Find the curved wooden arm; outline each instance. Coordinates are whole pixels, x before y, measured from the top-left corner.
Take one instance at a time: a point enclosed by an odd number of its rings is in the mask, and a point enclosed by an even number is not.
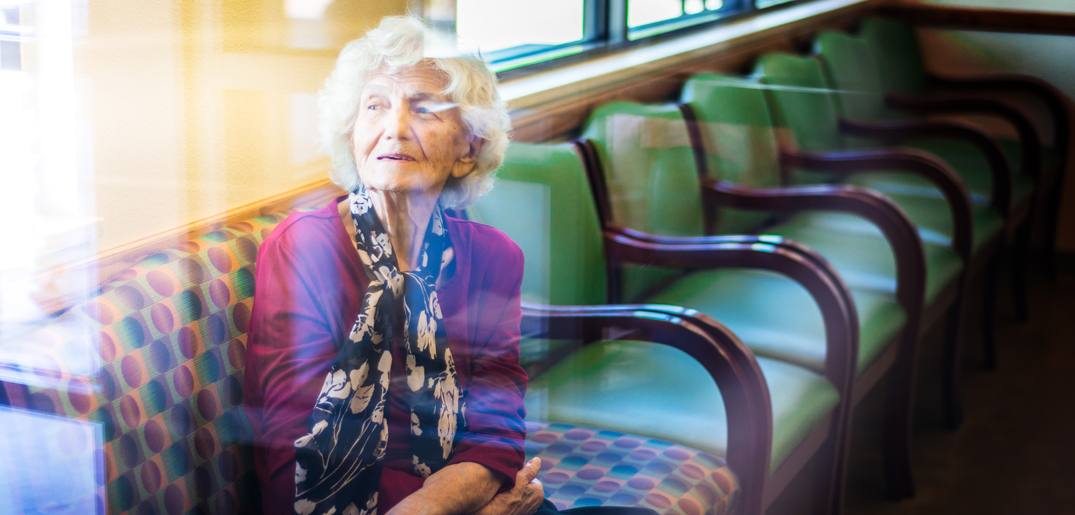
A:
[[[757,513],[761,510],[763,487],[768,478],[772,436],[772,417],[768,389],[763,375],[753,355],[729,329],[714,321],[705,324],[683,318],[667,311],[650,309],[646,306],[551,306],[523,303],[522,334],[526,337],[558,339],[582,339],[586,344],[599,340],[642,340],[673,347],[686,353],[703,365],[715,382],[725,405],[728,423],[727,462],[744,484],[744,502],[751,508],[744,513]]]
[[[963,260],[965,267],[970,261],[973,239],[973,214],[970,198],[959,176],[946,164],[930,154],[912,149],[901,148],[835,153],[813,153],[781,149],[781,161],[784,166],[838,174],[875,173],[893,171],[901,171],[915,174],[928,179],[940,189],[950,208],[953,219],[953,230],[952,247]]]
[[[896,266],[896,297],[907,313],[916,313],[922,306],[926,281],[926,270],[923,245],[916,228],[899,207],[886,197],[863,188],[844,185],[829,185],[771,189],[745,189],[726,182],[708,180],[703,183],[703,197],[707,202],[743,210],[799,212],[804,211],[830,211],[847,213],[866,219],[877,227],[886,239],[893,253]]]
[[[1039,178],[1041,166],[1041,139],[1029,118],[1012,103],[1000,100],[981,98],[971,98],[963,96],[937,95],[926,97],[913,97],[900,94],[889,93],[884,96],[887,107],[903,111],[920,114],[939,113],[977,113],[998,116],[1010,123],[1016,128],[1022,147],[1022,170],[1035,179]]]
[[[857,323],[851,320],[856,317],[853,306],[848,306],[844,299],[851,298],[846,285],[833,279],[810,260],[797,253],[766,243],[694,243],[690,241],[661,243],[642,241],[613,230],[605,230],[606,254],[611,262],[695,269],[740,268],[767,270],[781,274],[800,284],[813,298],[821,311],[826,331],[826,351],[825,374],[832,384],[843,392],[849,392],[857,364],[858,332],[851,332]]]
[[[1009,164],[1000,146],[992,138],[979,128],[970,123],[951,121],[908,121],[870,122],[840,118],[839,129],[844,134],[864,138],[874,139],[890,144],[898,144],[909,140],[933,137],[959,139],[972,144],[982,152],[990,167],[992,187],[990,206],[1006,217],[1010,210],[1012,185],[1013,180]]]
[[[1048,108],[1053,120],[1054,133],[1054,146],[1061,159],[1061,162],[1066,164],[1068,155],[1072,116],[1067,98],[1061,91],[1050,83],[1034,76],[1005,73],[996,73],[961,77],[943,77],[935,75],[928,75],[931,84],[946,91],[975,92],[1018,93],[1034,97]]]

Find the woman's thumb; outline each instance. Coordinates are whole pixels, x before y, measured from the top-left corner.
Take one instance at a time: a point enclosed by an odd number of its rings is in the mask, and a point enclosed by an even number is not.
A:
[[[524,466],[517,475],[517,484],[527,484],[536,478],[540,470],[541,464],[540,458],[535,457],[525,464]]]

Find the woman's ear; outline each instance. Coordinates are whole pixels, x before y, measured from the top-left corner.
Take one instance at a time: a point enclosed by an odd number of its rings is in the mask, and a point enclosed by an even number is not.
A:
[[[460,157],[452,171],[452,176],[456,178],[460,178],[470,173],[473,169],[476,163],[476,159],[482,148],[485,143],[485,139],[478,137],[471,137],[464,155]]]

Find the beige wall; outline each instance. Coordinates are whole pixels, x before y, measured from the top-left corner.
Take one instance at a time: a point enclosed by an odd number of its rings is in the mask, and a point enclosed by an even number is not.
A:
[[[288,190],[324,177],[327,164],[316,152],[316,92],[331,69],[338,49],[387,15],[405,13],[407,0],[337,0],[328,4],[321,19],[288,19],[284,0],[146,2],[133,0],[102,0],[88,3],[86,42],[75,49],[75,71],[86,100],[96,217],[98,251],[107,251]]]
[[[932,30],[920,30],[920,37],[928,68],[933,72],[956,75],[989,72],[1012,72],[1029,74],[1045,79],[1060,89],[1070,98],[1075,100],[1075,37]],[[1068,0],[927,0],[932,4],[973,7],[1012,9],[1075,13],[1075,2]],[[1058,234],[1058,246],[1068,252],[1075,252],[1075,176],[1070,169],[1067,174]]]

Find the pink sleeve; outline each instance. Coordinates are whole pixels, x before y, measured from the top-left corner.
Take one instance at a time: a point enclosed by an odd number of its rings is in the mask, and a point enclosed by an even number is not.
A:
[[[477,335],[489,334],[487,339],[472,342],[470,361],[470,378],[466,398],[466,417],[468,428],[462,438],[450,463],[473,462],[481,464],[500,475],[506,489],[513,485],[516,472],[522,467],[524,458],[523,443],[525,436],[523,396],[526,388],[527,376],[519,364],[520,323],[522,318],[520,292],[523,268],[523,256],[521,250],[508,239],[505,251],[496,256],[496,262],[490,264],[486,270],[477,306],[478,328]]]
[[[255,464],[262,482],[263,509],[265,513],[293,513],[294,489],[294,441],[306,433],[310,413],[328,370],[336,355],[332,334],[324,312],[317,308],[324,305],[318,297],[313,271],[307,268],[311,265],[295,257],[295,248],[284,235],[265,242],[259,251],[256,273],[256,286],[250,327],[246,375],[247,409],[255,434]]]

